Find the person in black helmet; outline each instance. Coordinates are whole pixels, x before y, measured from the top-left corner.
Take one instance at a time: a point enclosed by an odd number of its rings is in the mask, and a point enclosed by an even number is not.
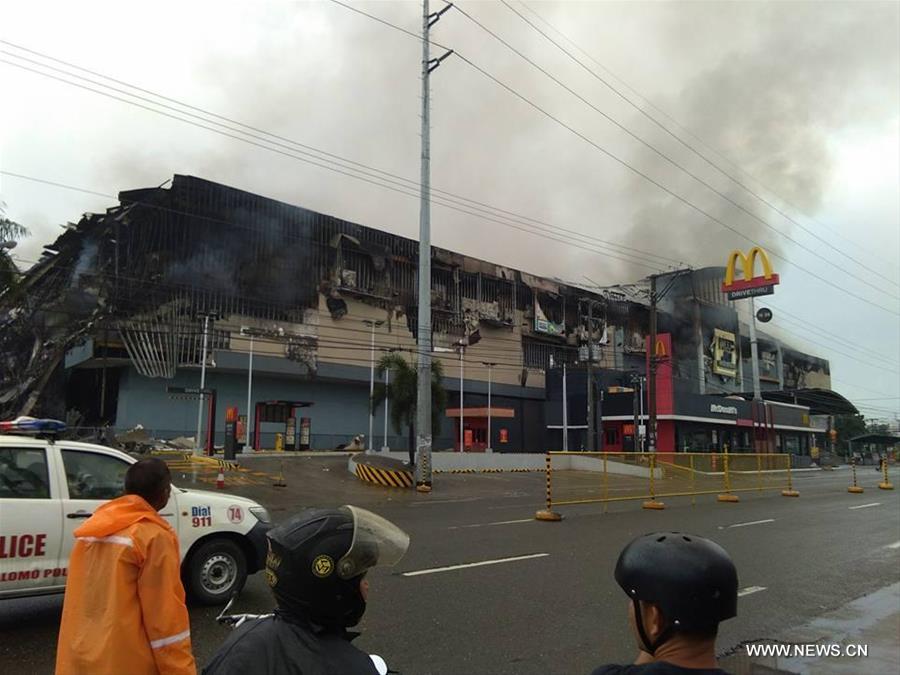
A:
[[[606,665],[595,670],[592,675],[720,675],[726,672],[717,667],[715,644],[719,623],[737,615],[738,576],[735,566],[727,552],[715,542],[699,536],[674,532],[662,532],[639,537],[626,546],[619,556],[615,570],[615,579],[632,601],[629,606],[629,618],[639,649],[638,657],[633,665]]]
[[[272,617],[248,622],[233,632],[202,671],[206,675],[292,675],[380,675],[373,659],[350,644],[356,634],[347,631],[360,621],[366,609],[368,590],[367,571],[377,565],[393,565],[401,559],[409,545],[409,536],[395,525],[373,513],[353,506],[346,506],[336,509],[307,509],[285,523],[269,531],[265,576],[276,600],[277,608]]]

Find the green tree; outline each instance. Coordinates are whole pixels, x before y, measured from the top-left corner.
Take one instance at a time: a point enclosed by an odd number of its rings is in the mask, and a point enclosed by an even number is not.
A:
[[[890,426],[886,423],[868,422],[867,425],[867,432],[874,434],[888,434],[890,430]]]
[[[849,439],[867,433],[867,428],[864,416],[859,413],[854,415],[839,415],[834,417],[834,428],[837,432],[837,448],[841,454],[847,454],[849,445],[848,443]]]
[[[376,382],[371,404],[373,412],[387,399],[390,405],[390,419],[395,432],[399,434],[404,426],[408,429],[409,446],[411,453],[415,451],[414,429],[416,417],[418,372],[417,367],[412,365],[399,353],[388,353],[381,358],[376,367],[377,372],[382,381]],[[447,393],[441,383],[443,373],[440,361],[432,361],[432,436],[436,437],[440,433],[441,421],[447,402]],[[386,370],[390,371],[389,384],[385,386],[383,379]]]
[[[19,272],[9,253],[10,248],[8,244],[24,237],[28,236],[29,232],[27,228],[5,216],[5,203],[0,202],[0,294],[12,287],[18,278]]]

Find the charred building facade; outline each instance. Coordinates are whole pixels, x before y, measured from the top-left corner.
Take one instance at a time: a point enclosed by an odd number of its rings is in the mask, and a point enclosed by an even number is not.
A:
[[[20,281],[0,296],[0,413],[78,417],[85,426],[143,427],[159,438],[194,435],[198,403],[184,400],[198,384],[205,341],[207,389],[215,392],[216,412],[209,410],[208,434],[222,442],[225,409],[236,406],[259,445],[272,448],[275,433],[288,431],[288,444],[300,444],[300,417],[312,448],[334,447],[367,430],[371,359],[394,351],[415,362],[418,242],[193,177],[176,175],[169,187],[121,191],[118,206],[70,225]],[[646,371],[649,310],[645,283],[591,291],[434,247],[432,254],[433,341],[451,403],[434,448],[542,451],[560,442],[555,368],[565,363],[576,375],[593,352],[596,383],[608,407],[631,373]],[[673,397],[739,394],[751,390],[748,335],[735,309],[716,291],[721,269],[697,270],[676,280],[659,313],[659,333],[668,343]],[[760,342],[763,387],[774,390],[830,388],[828,363],[761,335]],[[571,448],[583,446],[577,427],[586,425],[585,378],[570,384]],[[393,450],[406,448],[407,429],[389,429],[387,443]],[[489,385],[495,417],[489,440],[484,418]],[[382,446],[384,409],[376,411],[374,447]],[[464,436],[458,437],[460,371],[462,375]],[[608,409],[596,414],[612,425]]]

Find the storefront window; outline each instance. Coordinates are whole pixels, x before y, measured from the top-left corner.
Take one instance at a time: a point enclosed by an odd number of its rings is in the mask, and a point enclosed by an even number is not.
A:
[[[702,452],[711,450],[712,443],[709,432],[703,431],[688,431],[683,435],[683,440],[685,451],[692,452]]]
[[[610,429],[606,431],[606,444],[612,446],[618,445],[618,432],[614,429]]]
[[[800,442],[798,436],[794,435],[785,435],[784,438],[783,451],[789,453],[794,454],[798,454],[800,449]]]

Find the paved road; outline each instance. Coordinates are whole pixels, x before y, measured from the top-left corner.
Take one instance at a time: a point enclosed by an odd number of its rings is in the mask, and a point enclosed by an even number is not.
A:
[[[632,537],[648,531],[672,529],[710,536],[724,545],[737,561],[742,589],[760,588],[741,598],[738,618],[722,626],[720,650],[746,639],[777,636],[857,597],[897,582],[900,538],[900,491],[878,491],[875,470],[859,472],[865,495],[846,494],[848,471],[801,473],[794,478],[800,499],[783,498],[776,492],[742,493],[740,504],[719,504],[710,497],[698,498],[694,507],[687,498],[669,499],[666,511],[642,511],[636,502],[611,503],[606,514],[599,504],[565,507],[563,523],[538,523],[531,519],[544,494],[543,474],[444,475],[437,477],[435,493],[427,496],[361,484],[346,472],[344,458],[296,458],[284,462],[288,488],[273,488],[261,480],[235,486],[233,490],[261,501],[279,521],[302,506],[352,503],[381,512],[409,531],[413,545],[397,569],[373,572],[370,608],[361,625],[360,647],[382,654],[403,675],[491,673],[530,675],[586,673],[599,663],[632,659],[634,648],[625,623],[626,600],[611,577],[617,553]],[[61,604],[59,597],[0,603],[0,660],[6,672],[51,673]],[[195,653],[203,664],[228,632],[213,622],[214,610],[191,608]],[[260,574],[250,579],[238,603],[239,610],[255,612],[270,609],[271,599]],[[252,468],[264,474],[278,473],[278,461],[257,459]],[[509,558],[518,560],[439,571],[433,569]],[[179,476],[186,487],[191,476]]]

